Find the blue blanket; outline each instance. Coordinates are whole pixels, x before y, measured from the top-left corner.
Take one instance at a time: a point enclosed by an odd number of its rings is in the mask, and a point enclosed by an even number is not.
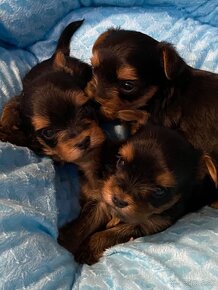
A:
[[[47,158],[40,158],[27,149],[0,142],[0,289],[107,289],[218,289],[218,217],[216,209],[204,208],[199,212],[188,215],[164,232],[132,241],[123,245],[119,245],[107,250],[100,262],[92,266],[81,266],[75,263],[73,257],[56,243],[57,227],[77,216],[79,212],[78,196],[79,188],[76,166],[70,165],[57,167]],[[77,0],[43,1],[25,0],[17,1],[3,0],[0,4],[0,109],[9,98],[19,93],[22,88],[21,79],[29,69],[37,63],[51,56],[54,50],[59,36],[64,27],[71,21],[86,18],[85,22],[72,38],[70,54],[89,62],[92,44],[99,34],[111,26],[118,26],[128,29],[135,29],[146,33],[159,40],[164,40],[174,43],[178,51],[191,66],[218,72],[218,9],[216,0],[181,1],[177,0]]]

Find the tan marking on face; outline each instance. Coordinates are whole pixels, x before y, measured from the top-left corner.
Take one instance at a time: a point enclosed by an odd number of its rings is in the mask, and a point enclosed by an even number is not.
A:
[[[111,96],[109,98],[105,98],[97,95],[96,93],[95,98],[95,100],[102,105],[100,109],[102,113],[105,117],[109,119],[113,119],[117,118],[117,112],[118,112],[120,107],[122,104],[122,102],[119,96],[118,90],[115,88],[111,87],[110,89],[107,89],[107,96]]]
[[[115,88],[111,88],[107,90],[107,99],[104,98],[95,94],[94,98],[101,104],[101,111],[103,115],[109,119],[112,119],[119,118],[118,112],[122,110],[132,110],[137,109],[145,105],[154,95],[157,91],[159,87],[153,86],[152,86],[148,88],[146,93],[140,98],[134,101],[130,102],[120,99],[119,96],[118,90]],[[144,115],[140,121],[146,120],[147,119],[149,115]],[[136,129],[136,131],[134,127],[132,130],[136,132],[139,127],[137,123]]]
[[[162,173],[157,176],[156,178],[156,182],[158,185],[159,186],[166,187],[170,187],[170,188],[175,186],[176,184],[175,178],[174,177],[171,172],[167,171],[167,172]]]
[[[79,160],[82,162],[82,158],[87,154],[85,150],[80,150],[76,145],[83,141],[85,137],[90,136],[90,147],[88,148],[95,148],[103,143],[105,139],[105,136],[101,128],[97,126],[95,122],[93,122],[90,126],[90,128],[82,132],[77,136],[76,137],[65,140],[67,137],[67,135],[65,131],[58,132],[57,137],[58,142],[57,143],[56,147],[52,148],[51,148],[40,138],[38,138],[39,142],[43,145],[43,150],[46,155],[53,157],[58,157],[58,159],[64,162],[75,163]]]
[[[130,208],[130,206],[134,204],[132,199],[131,196],[127,195],[116,183],[116,177],[112,175],[103,183],[102,190],[102,197],[105,202],[113,207],[114,207],[113,201],[112,200],[113,196],[117,196],[120,199],[128,203],[128,206],[126,207]]]
[[[130,162],[131,161],[134,159],[134,148],[132,144],[130,143],[125,144],[127,145],[122,146],[120,150],[119,149],[119,154],[126,160]]]
[[[100,60],[99,55],[97,51],[94,51],[92,56],[91,59],[91,63],[93,67],[98,67],[100,64]]]
[[[35,131],[40,130],[40,129],[48,127],[50,124],[50,120],[49,122],[48,118],[38,115],[36,115],[32,117],[32,123],[35,129]]]
[[[137,80],[138,76],[137,77],[137,73],[134,67],[128,66],[127,65],[125,66],[120,67],[117,71],[117,76],[119,80]]]

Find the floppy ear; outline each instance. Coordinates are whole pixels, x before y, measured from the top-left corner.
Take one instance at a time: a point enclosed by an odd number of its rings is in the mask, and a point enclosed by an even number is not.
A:
[[[2,127],[6,128],[4,129],[16,130],[19,128],[21,123],[20,112],[19,106],[20,106],[19,96],[18,96],[11,98],[6,104],[3,109],[3,111],[0,120]]]
[[[206,167],[210,176],[214,183],[216,188],[217,188],[218,184],[217,171],[216,167],[212,159],[209,155],[205,154],[203,157]]]
[[[187,67],[188,67],[184,60],[179,55],[174,47],[170,44],[166,42],[160,42],[159,45],[160,50],[161,54],[161,60],[162,62],[165,75],[168,80],[173,80],[182,74]]]
[[[91,66],[75,58],[71,57],[70,59],[66,57],[62,51],[57,51],[52,58],[53,64],[53,68],[58,71],[62,71],[66,73],[73,75],[71,76],[76,76],[82,87],[84,90],[87,83],[87,82],[91,80],[92,76],[92,70]]]
[[[28,146],[28,139],[21,127],[20,106],[20,96],[17,96],[12,98],[8,101],[3,109],[3,110],[2,114],[0,118],[0,140],[4,142],[9,142],[16,145],[21,146]]]

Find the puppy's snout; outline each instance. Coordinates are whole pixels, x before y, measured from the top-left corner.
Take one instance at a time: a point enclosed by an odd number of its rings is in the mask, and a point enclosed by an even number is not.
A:
[[[81,142],[76,144],[77,147],[84,150],[88,148],[90,144],[90,137],[88,136],[86,136]]]
[[[115,206],[119,208],[123,208],[127,206],[129,204],[127,202],[122,200],[115,196],[113,196],[112,200]]]

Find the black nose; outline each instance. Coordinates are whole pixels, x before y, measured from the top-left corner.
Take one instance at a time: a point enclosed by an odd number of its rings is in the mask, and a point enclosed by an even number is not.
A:
[[[77,147],[81,149],[87,149],[89,147],[90,143],[90,137],[88,136],[86,136],[81,142],[76,144]]]
[[[119,208],[123,208],[127,206],[129,204],[125,201],[121,200],[115,196],[113,196],[112,200],[115,206]]]

